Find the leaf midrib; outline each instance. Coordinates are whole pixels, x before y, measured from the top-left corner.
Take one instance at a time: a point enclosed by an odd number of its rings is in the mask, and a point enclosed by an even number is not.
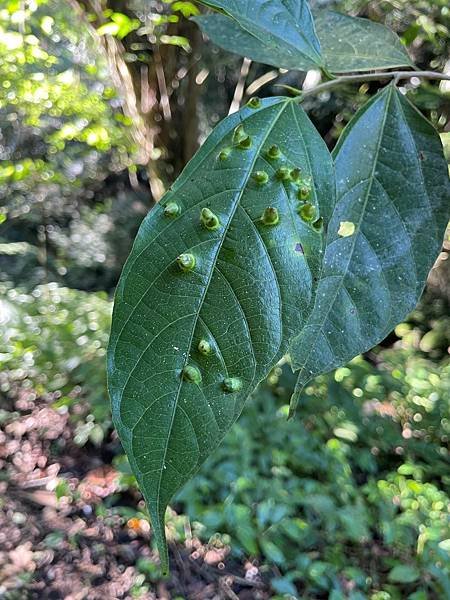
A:
[[[276,118],[268,129],[266,134],[262,140],[258,149],[255,148],[255,152],[254,157],[250,165],[241,190],[236,198],[234,207],[226,224],[211,267],[210,275],[204,289],[196,314],[187,347],[186,357],[182,369],[186,366],[189,360],[190,353],[193,338],[198,321],[214,272],[216,263],[225,240],[230,226],[245,191],[255,165],[259,157],[260,150],[264,145],[273,129],[290,101],[283,102]],[[159,471],[159,475],[156,498],[156,513],[159,517],[160,503],[160,493],[163,471],[163,467],[166,461],[168,447],[175,417],[178,406],[178,402],[183,384],[182,379],[178,386],[177,392],[173,408],[162,462]],[[196,465],[195,466],[190,472],[195,471]]]
[[[389,97],[387,101],[379,136],[377,143],[376,151],[374,155],[376,158],[373,162],[371,173],[369,179],[369,184],[366,191],[364,204],[358,224],[357,231],[359,232],[360,227],[366,211],[367,205],[375,178],[375,172],[385,128],[388,112],[389,105],[392,99],[393,87],[389,87]],[[328,305],[328,308],[323,318],[318,333],[322,333],[326,321],[334,305],[338,294],[341,288],[344,287],[342,283],[347,275],[355,247],[358,234],[355,233],[345,270],[343,274],[339,276],[340,285],[337,285],[334,295]],[[313,346],[311,346],[299,370],[299,377],[301,376],[312,353]],[[339,203],[337,201],[334,212],[338,209]],[[361,180],[357,185],[359,185],[365,180]]]

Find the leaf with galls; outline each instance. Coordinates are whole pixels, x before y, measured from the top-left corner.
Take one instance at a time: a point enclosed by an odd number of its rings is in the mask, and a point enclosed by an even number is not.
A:
[[[448,205],[450,194],[448,172],[439,136],[435,130],[394,86],[389,85],[369,101],[357,114],[344,131],[335,152],[338,201],[327,227],[327,246],[314,309],[301,333],[291,342],[290,353],[293,367],[299,372],[297,387],[291,403],[291,415],[304,385],[315,376],[343,365],[359,353],[369,350],[389,334],[395,326],[405,318],[418,302],[428,274],[440,249],[448,219]],[[431,160],[421,161],[421,154],[428,156]]]
[[[148,506],[154,535],[159,547],[163,571],[169,568],[164,526],[165,510],[172,497],[196,472],[237,419],[249,395],[286,351],[289,338],[301,329],[312,307],[325,238],[297,216],[293,182],[281,183],[275,175],[278,164],[267,157],[267,150],[278,148],[287,172],[304,167],[313,178],[311,197],[325,215],[330,213],[334,204],[334,179],[331,155],[303,110],[290,99],[272,98],[261,101],[261,106],[247,106],[218,125],[163,199],[144,220],[120,280],[116,294],[108,361],[108,379],[114,422]],[[175,202],[180,207],[176,218],[166,218],[165,208]],[[266,221],[278,226],[267,228],[261,220],[263,213]],[[257,177],[263,185],[255,184],[254,173]]]

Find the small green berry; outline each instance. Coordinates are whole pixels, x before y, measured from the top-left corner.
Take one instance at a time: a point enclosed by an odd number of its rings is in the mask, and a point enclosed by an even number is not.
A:
[[[264,211],[264,212],[262,216],[262,221],[264,225],[271,226],[277,225],[279,222],[279,213],[276,207],[267,207]]]
[[[188,272],[193,270],[195,266],[196,262],[194,255],[193,255],[189,253],[184,253],[177,257],[176,261],[180,269],[185,272]]]
[[[267,183],[269,179],[267,172],[263,171],[255,171],[252,176],[255,182],[259,184],[259,185],[263,185]]]
[[[287,167],[280,167],[276,172],[276,178],[281,181],[290,181],[291,177],[291,172],[289,168]]]
[[[232,393],[240,391],[242,388],[242,382],[239,378],[229,377],[230,378],[225,378],[223,382],[223,386],[226,392]]]
[[[316,207],[313,205],[309,203],[305,203],[304,205],[300,206],[299,211],[298,209],[299,214],[303,221],[307,222],[311,222],[315,220],[317,215]]]
[[[280,148],[276,145],[272,145],[268,150],[266,154],[267,157],[272,160],[277,159],[281,157],[281,153]]]
[[[166,217],[170,217],[172,218],[177,216],[180,212],[180,208],[178,204],[174,202],[170,202],[165,206],[164,210],[164,214]]]
[[[210,343],[207,340],[203,339],[199,342],[198,346],[198,350],[201,354],[205,355],[209,355],[211,352],[211,347]]]
[[[184,380],[188,382],[197,384],[201,383],[202,379],[201,373],[197,367],[191,365],[187,365],[183,370],[182,372],[182,376]]]
[[[262,105],[260,98],[256,97],[251,97],[253,98],[250,98],[247,104],[248,106],[249,107],[253,109],[257,109],[261,107]]]
[[[214,231],[220,227],[220,222],[218,217],[211,210],[207,208],[203,208],[201,211],[201,215],[200,220],[203,226],[210,231]]]

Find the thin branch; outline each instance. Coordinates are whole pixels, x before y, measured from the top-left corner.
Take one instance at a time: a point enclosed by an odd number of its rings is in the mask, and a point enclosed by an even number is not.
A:
[[[450,75],[443,74],[438,72],[428,71],[392,71],[390,72],[382,72],[353,75],[345,75],[319,85],[309,90],[302,92],[300,98],[303,98],[310,95],[324,92],[340,85],[377,80],[388,79],[396,81],[414,78],[425,79],[448,80],[450,81]]]
[[[249,71],[252,62],[249,58],[244,58],[242,64],[239,77],[238,82],[236,86],[234,95],[229,111],[229,115],[234,113],[238,111],[242,100],[244,95],[245,84]]]
[[[250,96],[254,94],[261,88],[272,81],[278,78],[280,74],[279,70],[271,70],[258,78],[251,83],[248,87],[245,92],[246,95]]]

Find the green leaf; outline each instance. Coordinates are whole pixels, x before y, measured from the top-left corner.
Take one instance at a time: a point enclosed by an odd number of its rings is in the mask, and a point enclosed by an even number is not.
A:
[[[383,69],[413,65],[406,50],[395,33],[385,26],[366,19],[344,15],[333,11],[321,10],[314,13],[316,30],[319,38],[326,67],[330,72],[337,73]]]
[[[164,571],[168,562],[164,531],[164,512],[172,496],[188,481],[217,446],[241,412],[245,400],[287,349],[287,341],[301,329],[310,310],[320,267],[324,240],[322,229],[302,219],[296,210],[304,204],[296,197],[311,177],[309,206],[317,206],[317,215],[329,216],[334,205],[335,187],[332,157],[303,110],[291,100],[276,98],[255,101],[219,124],[162,201],[144,220],[117,288],[108,358],[108,380],[115,425],[148,505]]]
[[[396,583],[401,583],[405,584],[412,583],[418,580],[420,576],[420,573],[418,569],[412,566],[404,565],[397,565],[389,572],[388,577],[389,581]]]
[[[299,370],[297,386],[292,400],[291,415],[294,410],[300,391],[310,379],[344,364],[358,354],[368,350],[381,341],[415,306],[422,292],[429,271],[440,250],[448,218],[449,180],[439,136],[435,130],[394,86],[390,85],[370,100],[357,114],[344,131],[334,153],[338,199],[327,233],[327,246],[314,309],[304,329],[291,345],[290,351],[293,369]],[[355,223],[354,231],[350,235],[348,225],[342,230],[342,223]]]
[[[306,0],[208,0],[201,3],[222,11],[232,19],[220,14],[209,15],[195,18],[211,39],[220,46],[254,60],[279,67],[304,70],[323,66],[320,45],[315,31],[313,18]]]
[[[336,73],[360,71],[413,65],[404,47],[396,35],[384,25],[365,19],[343,15],[332,11],[320,10],[315,13],[315,24],[318,37],[323,58],[316,65],[312,65],[291,52],[280,32],[280,38],[274,47],[269,38],[252,34],[242,20],[237,17],[233,19],[221,14],[203,15],[194,19],[214,43],[224,49],[250,58],[258,62],[284,68],[304,70],[323,64],[328,71]]]

